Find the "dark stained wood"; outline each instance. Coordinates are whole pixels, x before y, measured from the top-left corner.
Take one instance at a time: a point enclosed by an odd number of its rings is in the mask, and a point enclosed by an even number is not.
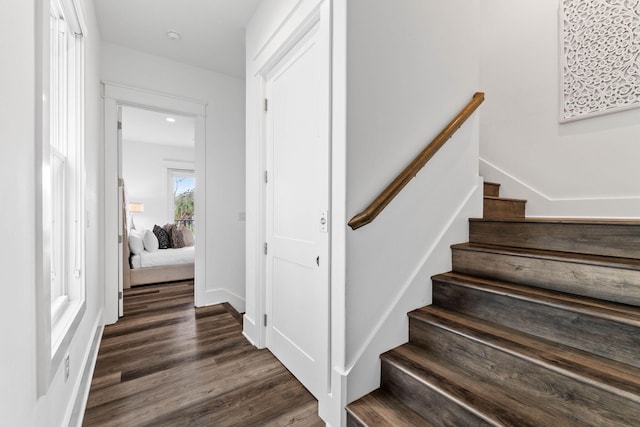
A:
[[[499,197],[499,194],[500,184],[486,181],[484,181],[483,186],[483,195],[486,197]]]
[[[586,298],[548,290],[452,273],[447,273],[433,277],[433,303],[437,306],[496,323],[536,336],[557,342],[640,368],[640,308]]]
[[[501,387],[475,377],[473,373],[444,359],[438,359],[421,348],[411,344],[406,344],[382,355],[383,372],[382,376],[383,386],[390,393],[402,398],[403,402],[420,413],[426,418],[432,419],[438,425],[455,426],[480,425],[503,426],[549,426],[556,425],[561,417],[540,407],[533,402],[520,399]],[[575,422],[562,425],[577,425]]]
[[[640,264],[639,260],[560,252],[543,251],[474,244],[462,244],[452,246],[453,271],[474,276],[518,283],[611,301],[640,306]]]
[[[439,150],[445,144],[476,110],[484,100],[484,93],[478,92],[474,94],[472,99],[456,116],[433,140],[371,203],[365,210],[355,216],[349,221],[348,225],[354,230],[363,226],[374,220],[384,209],[417,174]]]
[[[202,308],[193,308],[193,282],[140,287],[125,291],[125,316],[117,324],[105,327],[84,419],[84,426],[235,426],[262,425],[319,426],[324,424],[317,414],[317,401],[284,367],[269,351],[256,349],[241,334],[241,315],[229,305],[225,304]]]
[[[349,420],[347,426],[383,426],[406,427],[434,427],[435,425],[381,389],[379,389],[350,404],[347,408],[348,416]]]
[[[471,219],[469,224],[470,242],[474,243],[498,245],[523,248],[581,253],[597,255],[640,259],[640,221],[622,220],[557,219],[538,219],[529,218],[518,220],[514,219],[496,220]]]
[[[427,307],[411,313],[410,342],[418,344],[429,354],[472,372],[474,376],[504,389],[507,394],[532,406],[541,408],[560,419],[567,418],[576,420],[583,425],[634,425],[640,417],[640,370],[551,342],[532,337],[491,323],[435,307]]]
[[[526,202],[525,200],[501,198],[497,197],[491,197],[485,196],[483,199],[483,218],[525,218],[525,210]]]
[[[237,322],[241,325],[243,324],[243,313],[239,313],[231,304],[227,303],[223,303],[224,308],[232,315]]]
[[[348,426],[404,425],[405,417],[419,415],[412,425],[421,425],[423,419],[436,426],[563,426],[637,426],[640,419],[640,229],[640,220],[524,219],[524,202],[498,198],[497,185],[485,185],[486,202],[497,206],[497,216],[522,216],[518,219],[470,220],[470,243],[452,246],[453,272],[433,276],[433,305],[409,313],[409,342],[381,355],[381,388],[347,406]],[[392,423],[383,417],[389,411],[397,417]],[[507,207],[510,202],[521,205],[516,212]]]

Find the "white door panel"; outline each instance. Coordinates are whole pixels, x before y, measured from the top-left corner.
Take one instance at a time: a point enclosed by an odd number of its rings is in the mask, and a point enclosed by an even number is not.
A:
[[[329,282],[329,244],[328,233],[320,228],[321,212],[327,211],[329,200],[329,65],[328,34],[318,22],[278,64],[265,83],[269,106],[266,119],[267,163],[269,174],[266,195],[266,231],[268,250],[266,262],[267,306],[268,323],[266,333],[268,347],[285,365],[316,397],[327,390],[328,366]]]

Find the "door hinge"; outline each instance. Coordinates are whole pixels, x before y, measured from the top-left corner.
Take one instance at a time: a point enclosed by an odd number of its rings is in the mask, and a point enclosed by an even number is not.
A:
[[[268,172],[266,169],[264,172],[264,182],[267,183],[268,183]]]
[[[117,128],[118,130],[122,130],[122,122],[120,121],[118,121]]]
[[[268,253],[268,244],[266,241],[264,244],[264,254],[267,255]]]
[[[264,314],[263,319],[263,323],[266,328],[267,325],[267,314]]]
[[[120,291],[118,293],[118,298],[119,300],[123,299],[123,293],[124,292]]]
[[[121,243],[123,243],[123,235],[118,235],[118,241],[119,245]]]
[[[268,100],[266,97],[264,100],[264,112],[268,112]]]

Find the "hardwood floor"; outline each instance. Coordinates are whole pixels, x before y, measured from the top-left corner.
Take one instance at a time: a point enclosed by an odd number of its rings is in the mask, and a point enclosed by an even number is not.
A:
[[[87,404],[83,426],[321,426],[325,425],[317,415],[317,401],[286,369],[269,351],[256,349],[241,334],[241,317],[228,303],[199,309],[193,307],[193,282],[147,286],[125,291],[124,310],[125,316],[116,324],[105,328]]]

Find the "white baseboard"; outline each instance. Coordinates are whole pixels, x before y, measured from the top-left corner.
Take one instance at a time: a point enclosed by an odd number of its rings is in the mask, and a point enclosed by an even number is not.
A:
[[[104,328],[102,321],[102,312],[95,318],[97,319],[93,329],[93,335],[91,339],[91,343],[86,352],[83,362],[83,366],[82,373],[72,395],[71,401],[74,402],[67,425],[70,427],[81,427],[85,411],[98,353]]]
[[[206,290],[205,295],[205,304],[206,306],[224,303],[227,302],[233,306],[238,312],[243,313],[245,312],[245,299],[225,289],[219,288],[221,289]]]
[[[527,199],[526,212],[526,217],[585,218],[599,218],[636,219],[640,218],[640,196],[622,197],[575,197],[553,198],[488,161],[480,157],[480,174],[488,181],[501,183],[500,194],[504,197]]]
[[[479,176],[477,183],[453,212],[448,223],[443,225],[442,230],[422,258],[413,272],[398,291],[395,298],[390,302],[386,311],[381,314],[378,322],[371,331],[368,338],[358,351],[353,361],[344,371],[349,385],[346,403],[350,402],[378,387],[380,378],[380,354],[407,341],[408,337],[408,320],[407,313],[417,307],[415,302],[421,300],[416,296],[423,292],[423,287],[431,285],[431,281],[425,283],[421,278],[427,277],[450,270],[451,260],[451,253],[449,249],[451,244],[463,242],[468,238],[468,218],[480,216],[482,201],[482,180]],[[431,303],[431,292],[429,287],[429,299],[427,304]]]
[[[243,336],[254,346],[258,347],[257,343],[258,339],[257,340],[258,335],[256,322],[245,314],[243,317]]]

